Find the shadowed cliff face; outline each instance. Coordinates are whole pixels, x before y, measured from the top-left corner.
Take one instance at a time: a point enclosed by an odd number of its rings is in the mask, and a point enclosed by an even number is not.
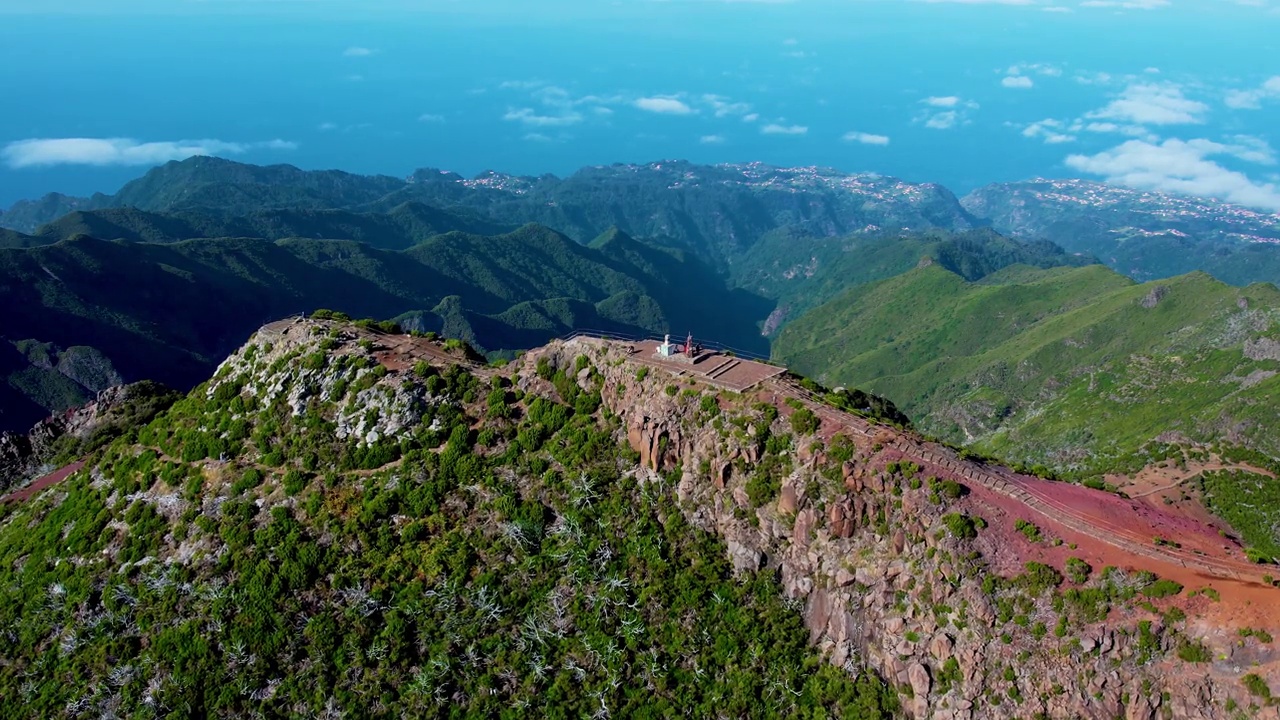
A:
[[[1262,676],[1274,671],[1275,652],[1266,644],[1240,643],[1236,627],[1223,620],[1248,602],[1228,588],[1265,599],[1277,591],[1257,585],[1225,586],[1206,577],[1202,583],[1224,588],[1221,602],[1183,596],[1159,600],[1141,569],[1166,567],[1074,534],[1071,529],[979,488],[970,478],[988,472],[958,459],[950,451],[909,441],[899,431],[794,401],[785,385],[766,387],[750,397],[711,393],[658,370],[644,373],[607,347],[576,340],[535,351],[525,360],[528,369],[542,358],[567,369],[583,353],[605,374],[603,402],[624,421],[622,433],[654,483],[675,483],[688,521],[721,536],[739,573],[776,572],[788,597],[802,609],[812,640],[837,667],[869,665],[900,689],[907,714],[917,718],[1004,718],[1018,716],[1110,718],[1219,718],[1239,716],[1226,708],[1249,709],[1249,717],[1276,717],[1274,708],[1263,707],[1241,684],[1241,663],[1260,663]],[[814,408],[821,421],[817,433],[798,432],[797,407]],[[1082,583],[1075,582],[1079,567],[1065,557],[1086,557],[1092,571]],[[526,370],[520,384],[535,393],[546,384]],[[1035,521],[1036,541],[1014,525],[1024,517]],[[915,462],[924,454],[955,469]],[[1188,662],[1198,651],[1203,648],[1205,662]]]

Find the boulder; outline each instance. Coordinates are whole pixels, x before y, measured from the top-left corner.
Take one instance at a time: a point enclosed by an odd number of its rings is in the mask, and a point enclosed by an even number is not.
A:
[[[811,509],[807,508],[797,514],[795,523],[793,527],[793,537],[795,542],[801,547],[807,547],[809,543],[811,534],[816,520],[816,513]]]
[[[723,462],[720,466],[714,478],[714,484],[718,490],[723,490],[731,479],[732,473],[732,464],[729,462]]]
[[[797,492],[793,484],[787,482],[782,485],[780,496],[777,505],[777,509],[780,514],[787,515],[795,515],[798,509],[798,499]]]
[[[728,539],[726,543],[731,561],[736,572],[753,572],[759,569],[761,562],[762,555],[760,551],[742,544],[733,539]]]
[[[916,698],[923,698],[927,697],[931,688],[931,678],[927,669],[923,664],[916,663],[908,667],[908,680]]]
[[[828,520],[829,530],[832,536],[846,539],[852,536],[855,526],[852,518],[852,514],[847,501],[831,505],[828,511]]]
[[[952,639],[944,633],[935,636],[931,641],[929,647],[930,654],[940,662],[944,662],[951,656],[954,643]]]
[[[850,586],[856,582],[856,578],[855,574],[850,572],[841,566],[836,572],[834,580],[836,586],[842,588]]]
[[[878,574],[871,568],[860,565],[855,570],[855,580],[859,583],[865,586],[871,586],[876,584],[883,576]]]

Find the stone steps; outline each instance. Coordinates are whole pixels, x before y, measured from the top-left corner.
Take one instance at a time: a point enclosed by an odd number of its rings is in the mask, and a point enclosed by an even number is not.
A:
[[[712,379],[717,379],[741,364],[739,360],[733,359],[728,362],[719,366],[706,374],[706,377]]]

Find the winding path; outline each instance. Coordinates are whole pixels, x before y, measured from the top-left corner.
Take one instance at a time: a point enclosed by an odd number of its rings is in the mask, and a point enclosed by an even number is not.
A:
[[[1071,530],[1096,539],[1130,554],[1167,563],[1216,577],[1223,577],[1241,581],[1263,583],[1261,566],[1241,560],[1214,557],[1167,545],[1155,545],[1151,536],[1144,537],[1131,526],[1126,526],[1056,499],[1047,491],[1052,485],[1042,479],[1018,474],[1006,468],[989,466],[961,459],[954,451],[936,443],[909,440],[899,434],[887,443],[905,457],[926,467],[930,466],[965,479],[993,492],[1017,501],[1036,513]],[[821,418],[864,437],[873,437],[873,425],[861,417],[833,408],[791,380],[783,379],[772,382],[778,393],[801,401]],[[1074,489],[1099,494],[1101,499],[1111,502],[1116,498],[1104,492],[1070,486]]]

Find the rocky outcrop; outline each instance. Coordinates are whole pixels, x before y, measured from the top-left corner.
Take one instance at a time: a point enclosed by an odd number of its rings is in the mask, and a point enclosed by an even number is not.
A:
[[[93,402],[41,420],[26,434],[0,433],[0,492],[21,487],[34,478],[53,469],[48,464],[60,450],[73,451],[79,443],[111,429],[148,421],[160,410],[172,403],[176,395],[155,383],[144,382],[107,388],[98,393]]]
[[[1244,356],[1253,360],[1280,360],[1280,341],[1272,338],[1258,338],[1258,339],[1246,341],[1244,348]]]
[[[1165,298],[1169,291],[1169,287],[1162,285],[1156,285],[1140,302],[1141,306],[1146,309],[1153,309]]]
[[[887,430],[848,433],[854,449],[848,462],[830,458],[830,423],[822,440],[796,437],[780,462],[787,474],[763,502],[753,476],[764,458],[753,429],[761,416],[751,399],[722,395],[723,413],[711,419],[700,405],[704,390],[660,371],[644,376],[606,345],[583,340],[530,353],[520,383],[534,388],[533,364],[543,356],[562,368],[586,353],[604,377],[603,402],[621,421],[621,432],[653,479],[678,473],[677,492],[690,523],[723,537],[737,572],[776,572],[787,595],[801,607],[811,640],[837,667],[871,667],[898,690],[905,714],[916,719],[981,720],[1014,717],[1089,718],[1227,718],[1226,703],[1248,709],[1251,699],[1239,683],[1240,669],[1186,663],[1175,656],[1178,634],[1159,617],[1117,606],[1105,622],[1087,622],[1073,616],[1060,634],[1051,630],[1063,614],[1050,593],[1023,592],[1015,584],[983,585],[993,568],[977,551],[998,555],[1006,550],[951,536],[942,517],[957,510],[930,490],[929,480],[904,469]],[[775,435],[791,434],[785,403],[778,403],[783,413],[769,429]],[[1278,717],[1274,708],[1254,706],[1252,717]],[[1152,623],[1140,633],[1139,619]]]

